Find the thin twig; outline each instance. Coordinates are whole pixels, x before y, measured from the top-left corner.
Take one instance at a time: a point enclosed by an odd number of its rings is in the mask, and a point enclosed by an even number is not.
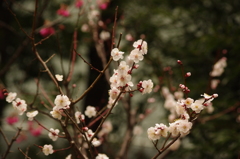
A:
[[[10,152],[10,150],[13,144],[16,140],[20,134],[20,133],[22,130],[22,128],[18,128],[18,130],[16,134],[12,139],[10,143],[9,142],[8,147],[5,153],[6,154],[4,154],[2,159],[5,159]]]
[[[79,57],[87,64],[91,67],[91,69],[95,70],[100,73],[102,72],[96,68],[91,64],[84,59],[81,54],[77,53],[76,50],[74,50],[76,54],[78,54]]]
[[[9,145],[10,144],[6,136],[0,127],[0,132],[2,135],[7,145]]]
[[[19,147],[18,149],[25,157],[25,159],[27,158],[28,159],[32,159],[26,155],[28,154],[25,154]]]

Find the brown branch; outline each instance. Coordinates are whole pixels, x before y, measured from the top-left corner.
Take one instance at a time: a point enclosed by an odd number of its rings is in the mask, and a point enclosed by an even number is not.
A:
[[[180,138],[181,134],[179,134],[175,139],[170,142],[167,146],[159,150],[158,153],[151,159],[157,159],[159,156],[160,155],[172,145],[176,140]]]
[[[74,69],[76,59],[76,55],[75,51],[77,48],[77,32],[78,34],[77,29],[76,27],[73,35],[73,48],[71,56],[72,56],[71,63],[69,70],[69,71],[66,81],[68,83],[71,81]]]
[[[100,73],[102,72],[96,68],[91,64],[84,59],[81,54],[80,54],[75,51],[77,50],[74,50],[76,54],[78,54],[78,55],[85,63],[91,67],[91,69],[95,70]]]
[[[10,144],[6,136],[0,127],[0,132],[2,135],[7,145],[9,145]]]
[[[28,154],[26,153],[24,153],[19,147],[18,149],[25,157],[25,159],[27,158],[28,159],[32,159],[26,155]],[[28,148],[27,151],[28,153]]]
[[[20,28],[25,35],[31,40],[32,40],[32,36],[31,38],[28,34],[23,28],[16,15],[10,8],[8,3],[7,0],[4,0],[7,6],[7,8],[14,17]]]
[[[22,128],[18,128],[18,130],[16,134],[12,139],[10,143],[9,142],[8,147],[5,153],[6,154],[4,154],[2,159],[6,159],[7,156],[10,152],[10,150],[13,144],[16,140],[20,134],[20,133],[22,130]]]
[[[29,40],[27,37],[22,43],[16,50],[12,57],[10,58],[9,59],[7,63],[0,71],[0,76],[1,76],[6,73],[9,69],[11,65],[12,65],[22,52],[25,47],[29,44]]]
[[[218,113],[211,116],[200,119],[198,120],[202,123],[204,123],[210,120],[213,120],[222,116],[223,115],[235,110],[239,105],[240,107],[240,102],[239,102],[234,105]]]

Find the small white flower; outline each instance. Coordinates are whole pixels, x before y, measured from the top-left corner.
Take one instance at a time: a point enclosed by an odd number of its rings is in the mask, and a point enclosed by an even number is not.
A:
[[[87,140],[90,140],[94,134],[92,130],[90,129],[88,129],[86,133]]]
[[[168,127],[165,125],[161,123],[162,124],[156,124],[155,127],[155,134],[159,134],[160,136],[167,137],[168,133]]]
[[[111,88],[109,91],[109,95],[113,100],[116,99],[120,92],[120,90],[115,87]]]
[[[187,108],[190,108],[192,104],[194,101],[192,98],[186,98],[188,99],[184,100],[184,104],[185,104]]]
[[[12,102],[13,107],[18,110],[18,114],[21,115],[27,110],[27,105],[25,101],[26,100],[20,100],[22,99],[18,98],[16,100]]]
[[[114,48],[111,52],[111,56],[112,56],[114,61],[118,61],[119,59],[123,59],[123,56],[124,52],[119,51],[119,49],[118,48]]]
[[[77,123],[79,124],[80,122],[80,120],[84,120],[85,118],[84,114],[80,113],[82,112],[76,111],[75,114],[75,118]]]
[[[149,139],[155,141],[153,140],[157,140],[160,139],[161,135],[160,134],[156,134],[155,127],[150,127],[150,129],[149,127],[147,131],[148,137]]]
[[[60,120],[62,118],[61,111],[55,106],[54,108],[53,106],[53,111],[50,112],[51,115],[55,118]]]
[[[201,100],[197,100],[191,105],[191,109],[197,113],[198,113],[202,112],[200,111],[204,109],[204,105],[203,107],[202,102]]]
[[[140,39],[140,40],[137,41],[133,43],[133,47],[135,47],[135,49],[139,49],[142,53],[143,54],[147,54],[148,49],[147,44],[147,42]]]
[[[13,92],[9,92],[7,98],[6,96],[6,100],[9,104],[10,103],[16,98],[17,94],[18,93]]]
[[[108,157],[104,154],[99,153],[98,156],[97,155],[95,159],[109,159],[109,157]]]
[[[97,112],[95,108],[96,107],[91,106],[87,106],[86,111],[85,109],[85,114],[88,118],[92,118],[92,117],[96,116]]]
[[[48,136],[50,136],[48,137],[54,141],[56,141],[58,139],[58,135],[60,131],[57,129],[53,130],[55,129],[51,128],[50,129],[51,132],[49,132]]]
[[[42,149],[42,151],[47,157],[50,153],[51,154],[54,152],[53,147],[53,146],[49,144],[50,145],[44,145]]]
[[[63,79],[63,75],[56,74],[55,76],[58,81],[62,81]]]
[[[153,83],[151,79],[147,80],[148,81],[144,80],[142,83],[142,87],[144,88],[142,94],[149,93],[153,92],[152,91],[153,85]]]
[[[100,146],[101,145],[101,141],[100,141],[96,138],[95,137],[92,141],[93,146],[96,147]]]
[[[35,111],[29,112],[26,113],[26,117],[27,116],[29,121],[32,121],[34,117],[38,114],[38,111],[36,109]]]
[[[192,123],[186,120],[177,120],[178,126],[177,124],[177,128],[178,130],[181,135],[187,135],[190,131],[190,130],[192,127]]]
[[[57,95],[55,99],[54,103],[58,109],[68,109],[70,104],[71,104],[70,100],[69,99],[66,95]]]
[[[142,54],[139,50],[140,49],[135,49],[131,51],[129,57],[129,59],[134,61],[135,63],[139,63],[140,60],[141,62],[144,58]]]

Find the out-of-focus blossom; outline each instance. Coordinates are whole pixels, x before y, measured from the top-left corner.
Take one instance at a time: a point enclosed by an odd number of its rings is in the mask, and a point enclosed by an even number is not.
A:
[[[79,8],[82,7],[83,3],[83,0],[76,0],[75,5],[78,9]]]
[[[108,9],[107,8],[109,4],[109,0],[97,0],[98,7],[102,10]]]
[[[107,31],[101,31],[100,36],[99,34],[100,39],[102,39],[104,41],[108,40],[109,38],[110,40],[110,33]]]
[[[10,125],[12,125],[18,122],[19,120],[18,116],[14,115],[10,116],[6,118],[6,122]]]
[[[39,32],[42,37],[46,37],[51,35],[55,33],[55,29],[52,27],[45,27],[41,29],[40,30]]]
[[[68,6],[64,4],[61,4],[60,7],[61,8],[57,10],[57,14],[62,16],[66,17],[70,16],[70,12],[67,10]]]
[[[13,92],[9,92],[7,98],[6,96],[6,100],[9,104],[10,103],[16,98],[17,94],[18,93]]]

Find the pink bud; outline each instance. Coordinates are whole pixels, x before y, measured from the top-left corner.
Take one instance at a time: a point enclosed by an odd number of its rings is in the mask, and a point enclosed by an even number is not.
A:
[[[82,129],[83,131],[87,131],[88,129],[88,127],[83,127]]]
[[[177,63],[180,65],[184,64],[179,60],[177,60]]]
[[[185,77],[190,77],[191,76],[191,72],[187,72],[185,75]]]

